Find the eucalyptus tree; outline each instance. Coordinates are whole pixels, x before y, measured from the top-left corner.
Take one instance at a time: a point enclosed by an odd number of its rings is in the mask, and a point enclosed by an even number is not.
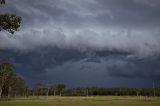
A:
[[[10,32],[8,33],[14,34],[15,31],[18,31],[21,23],[22,19],[21,17],[16,15],[17,14],[11,14],[3,13],[5,14],[0,14],[0,31],[4,30]],[[0,0],[0,5],[4,5],[6,3],[5,0]]]
[[[66,85],[64,84],[59,84],[57,86],[57,90],[59,91],[60,97],[61,95],[63,90],[65,89]]]
[[[42,96],[43,92],[43,90],[44,86],[40,83],[38,83],[37,85],[36,83],[34,90],[34,94],[37,96]]]
[[[5,85],[5,84],[10,76],[14,66],[13,65],[13,64],[6,62],[1,62],[0,65],[0,99],[2,96],[3,89]]]
[[[14,96],[18,94],[19,96],[20,94],[20,89],[23,89],[23,94],[22,95],[26,96],[27,94],[25,85],[25,81],[23,79],[16,75],[16,73],[12,72],[11,73],[8,78],[8,80],[7,80],[5,85],[8,87],[6,87],[8,90],[8,94],[7,95],[9,99],[11,94],[12,94],[12,97],[14,93]]]
[[[25,81],[14,72],[14,65],[12,63],[6,62],[1,62],[0,65],[0,98],[2,98],[2,93],[4,96],[8,96],[9,99],[12,93],[12,96],[14,92],[16,96],[17,93],[19,93],[20,89],[24,88],[25,84]]]
[[[58,85],[51,85],[50,87],[50,91],[51,95],[52,95],[56,96],[57,86]]]

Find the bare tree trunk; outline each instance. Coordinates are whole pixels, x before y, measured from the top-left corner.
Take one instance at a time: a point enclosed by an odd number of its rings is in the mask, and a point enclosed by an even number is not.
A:
[[[61,90],[60,92],[60,97],[61,95]]]
[[[7,74],[4,76],[2,76],[1,80],[0,84],[1,82],[0,91],[0,100],[2,97],[3,87],[5,83],[7,78],[8,78],[9,74],[7,71]],[[2,69],[0,69],[2,72],[5,72],[6,68]]]
[[[28,90],[26,89],[24,94],[26,95],[24,95],[25,97],[26,98],[27,98],[28,92]]]
[[[35,92],[33,90],[32,96],[35,96]]]
[[[0,100],[2,97],[2,87],[0,87]]]
[[[88,96],[88,88],[86,91],[86,96]]]
[[[10,99],[10,93],[12,89],[13,88],[9,87],[8,94],[8,99]]]
[[[47,96],[49,96],[49,88],[48,86],[47,92]]]
[[[137,90],[137,97],[139,97],[139,92]]]
[[[155,91],[155,84],[153,80],[153,96],[155,97],[156,96]]]
[[[41,89],[40,94],[40,96],[43,96],[43,89]]]
[[[17,95],[16,90],[14,96],[15,98]]]
[[[54,96],[56,96],[56,90],[54,90]]]

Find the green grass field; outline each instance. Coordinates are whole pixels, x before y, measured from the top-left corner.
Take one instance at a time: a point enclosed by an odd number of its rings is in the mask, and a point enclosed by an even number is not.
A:
[[[19,98],[13,99],[10,101],[0,101],[0,106],[160,106],[160,97],[126,97],[120,97],[106,96],[102,97],[96,96],[98,97],[37,97],[30,97],[26,99],[27,98]]]

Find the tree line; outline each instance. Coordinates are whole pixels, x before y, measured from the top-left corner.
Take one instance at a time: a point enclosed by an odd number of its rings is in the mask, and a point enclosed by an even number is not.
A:
[[[73,96],[160,96],[160,88],[154,88],[156,89],[150,88],[105,88],[91,87],[87,87],[85,88],[77,88],[66,90],[64,93],[64,95]]]
[[[160,88],[105,88],[91,87],[66,89],[66,85],[62,83],[63,84],[47,84],[47,85],[39,83],[32,87],[27,86],[24,80],[14,72],[15,69],[13,64],[8,62],[0,62],[0,99],[6,98],[9,99],[12,97],[23,96],[21,97],[38,96],[79,96],[105,96],[109,95],[116,96],[160,96]]]
[[[14,72],[14,68],[15,69],[13,64],[8,62],[0,62],[0,99],[4,98],[8,98],[9,99],[10,97],[25,96],[25,97],[32,96],[54,96],[58,95],[71,96],[87,96],[106,95],[110,95],[121,96],[125,95],[136,96],[160,96],[160,88],[136,88],[106,88],[90,87],[82,88],[66,89],[65,90],[66,86],[65,84],[59,84],[53,85],[55,84],[45,85],[40,83],[35,85],[34,87],[30,87],[26,86],[25,81],[19,76]],[[14,34],[15,31],[18,31],[22,20],[21,17],[14,14],[10,14],[4,13],[5,14],[0,14],[0,31],[4,30],[10,32],[8,33]],[[0,0],[0,5],[4,6],[3,5],[7,2],[4,0]]]
[[[154,89],[152,88],[106,88],[90,87],[73,88],[67,88],[69,89],[64,88],[67,86],[65,84],[61,84],[46,86],[43,84],[36,84],[33,88],[28,90],[28,96],[160,96],[160,88],[158,88],[158,87]]]
[[[0,62],[0,99],[3,98],[11,99],[10,98],[10,97],[25,96],[25,97],[32,96],[39,96],[60,95],[61,97],[62,93],[62,92],[65,88],[66,87],[65,84],[61,84],[53,85],[43,86],[45,85],[38,83],[40,84],[36,84],[33,88],[27,86],[24,80],[19,76],[15,73],[14,69],[15,69],[13,64],[8,62]]]

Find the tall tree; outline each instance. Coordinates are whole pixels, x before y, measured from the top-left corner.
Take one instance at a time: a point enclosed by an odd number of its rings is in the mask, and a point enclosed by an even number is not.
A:
[[[59,91],[60,97],[62,93],[62,92],[65,88],[66,87],[65,84],[59,84],[57,86],[57,90]]]
[[[17,74],[13,72],[12,71],[9,75],[7,80],[5,84],[7,89],[8,89],[8,94],[7,95],[9,99],[11,95],[11,94],[16,91],[17,91],[17,94],[20,90],[21,89],[23,88],[24,90],[24,95],[26,95],[26,92],[25,83],[23,79],[16,75]]]
[[[51,85],[50,88],[51,95],[52,95],[56,96],[57,86],[58,85]]]
[[[2,62],[1,64],[0,62],[0,99],[2,96],[3,88],[6,82],[10,75],[12,70],[13,70],[13,65],[10,63],[6,62]]]
[[[44,86],[41,84],[39,83],[35,85],[35,87],[34,92],[36,96],[40,96],[41,95],[42,96]]]
[[[17,75],[13,70],[14,69],[14,65],[8,62],[1,62],[0,65],[0,98],[2,98],[2,93],[4,96],[8,96],[8,98],[10,98],[11,94],[16,93],[18,93],[22,87],[23,89],[25,85],[25,83],[23,79],[22,79],[18,76]]]

